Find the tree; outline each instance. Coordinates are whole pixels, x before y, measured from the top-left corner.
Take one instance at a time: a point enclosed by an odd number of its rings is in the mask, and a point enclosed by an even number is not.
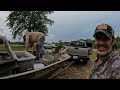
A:
[[[11,30],[13,38],[15,39],[17,35],[21,37],[23,37],[23,34],[26,34],[26,32],[34,32],[38,31],[39,32],[44,32],[42,33],[46,34],[48,33],[48,29],[47,25],[48,25],[52,26],[54,22],[54,21],[47,18],[47,15],[53,13],[53,11],[10,11],[9,17],[8,15],[6,22],[7,22],[7,25]]]
[[[118,36],[117,35],[116,42],[120,42],[120,37]]]

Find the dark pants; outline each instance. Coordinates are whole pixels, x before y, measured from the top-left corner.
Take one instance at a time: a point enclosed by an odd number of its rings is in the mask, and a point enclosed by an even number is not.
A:
[[[45,55],[44,45],[45,41],[45,36],[43,36],[37,41],[36,48],[36,59],[42,58],[43,56],[44,55]]]

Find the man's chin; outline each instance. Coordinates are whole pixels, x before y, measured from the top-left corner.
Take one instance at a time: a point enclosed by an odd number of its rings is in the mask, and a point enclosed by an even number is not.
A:
[[[105,52],[97,51],[97,53],[101,56],[103,56],[107,54],[107,52]]]

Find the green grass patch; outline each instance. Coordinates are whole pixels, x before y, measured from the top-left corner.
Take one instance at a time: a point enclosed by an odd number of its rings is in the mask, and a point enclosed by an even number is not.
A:
[[[97,53],[96,49],[93,49],[93,52],[91,56],[90,54],[90,58],[91,62],[94,62],[97,54],[96,51]]]
[[[19,45],[11,44],[10,47],[11,47],[13,51],[25,51],[26,49],[25,50],[25,45]],[[0,50],[6,50],[4,45],[1,44],[0,46]],[[29,49],[30,50],[32,50],[31,46]]]

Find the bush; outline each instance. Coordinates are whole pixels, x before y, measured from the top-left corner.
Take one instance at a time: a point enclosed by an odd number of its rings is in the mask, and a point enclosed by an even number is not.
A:
[[[63,43],[60,39],[60,41],[55,43],[55,45],[61,48],[64,47],[64,41]]]

